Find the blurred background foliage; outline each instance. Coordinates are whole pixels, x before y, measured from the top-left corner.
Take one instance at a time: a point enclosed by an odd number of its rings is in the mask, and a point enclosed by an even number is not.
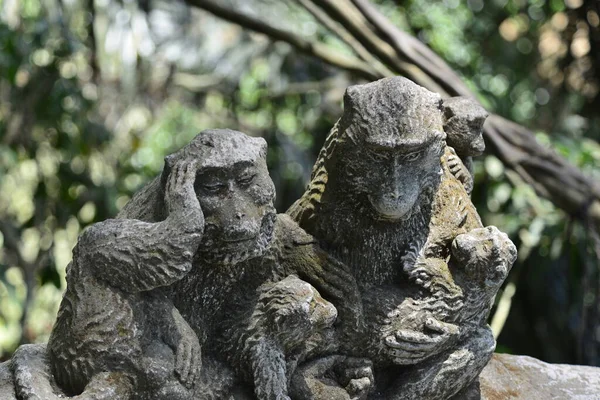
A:
[[[361,80],[295,51],[288,45],[274,42],[178,1],[84,0],[0,0],[0,347],[0,359],[6,359],[20,343],[47,341],[65,285],[65,270],[78,235],[86,225],[114,216],[136,190],[161,170],[164,156],[187,143],[197,133],[205,128],[227,127],[265,138],[269,144],[268,162],[278,192],[277,207],[282,212],[302,193],[320,145],[341,112],[341,100],[345,87]],[[553,148],[594,179],[600,177],[600,8],[598,0],[447,0],[436,2],[379,0],[374,2],[390,20],[428,45],[451,65],[491,111],[534,129],[540,142]],[[473,199],[485,222],[506,231],[519,248],[519,259],[499,297],[490,322],[498,336],[498,350],[535,356],[546,361],[600,365],[599,247],[595,231],[536,195],[533,189],[492,155],[484,155],[476,161],[476,184]],[[293,1],[242,0],[223,3],[305,37],[319,39],[343,53],[350,51]]]

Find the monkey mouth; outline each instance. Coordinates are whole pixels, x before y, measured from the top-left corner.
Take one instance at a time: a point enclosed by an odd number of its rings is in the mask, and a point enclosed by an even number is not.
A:
[[[205,262],[212,264],[224,265],[233,265],[257,257],[262,256],[270,247],[273,236],[276,217],[275,208],[266,211],[261,223],[261,227],[258,233],[250,237],[239,238],[226,240],[222,237],[217,240],[208,240],[201,244],[196,256]]]
[[[378,212],[378,220],[388,222],[402,222],[408,220],[412,214],[411,210],[410,210],[405,213],[401,215],[395,214],[390,214]]]
[[[369,200],[373,208],[375,219],[379,221],[386,222],[402,222],[407,220],[411,217],[413,210],[414,206],[404,212],[397,212],[388,210],[384,207],[378,206],[377,202],[373,201],[369,196]]]

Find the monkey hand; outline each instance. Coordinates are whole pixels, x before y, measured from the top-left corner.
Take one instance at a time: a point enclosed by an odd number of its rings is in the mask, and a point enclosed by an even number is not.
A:
[[[448,340],[458,333],[458,326],[440,321],[432,317],[428,317],[425,321],[425,328],[424,332],[407,329],[398,329],[383,339],[388,350],[387,352],[396,365],[410,365],[419,363],[434,355],[439,353],[448,346]]]
[[[165,201],[169,216],[176,216],[182,227],[189,233],[203,233],[204,227],[204,216],[194,189],[194,184],[196,176],[196,160],[181,160],[171,167],[171,171],[168,178],[165,189]]]
[[[175,357],[175,373],[181,383],[188,388],[191,388],[194,384],[196,377],[199,376],[201,365],[201,346],[195,333],[188,327],[188,331],[183,334],[177,346]]]
[[[338,319],[337,326],[344,335],[353,335],[360,334],[364,326],[362,304],[362,298],[358,286],[354,277],[346,265],[331,256],[327,256],[322,264],[322,268],[316,269],[319,286],[317,288],[325,298],[331,301],[335,306],[338,311]]]
[[[335,366],[336,377],[338,382],[343,386],[350,396],[352,400],[365,400],[374,385],[373,364],[370,359],[349,357],[342,360],[339,364]]]

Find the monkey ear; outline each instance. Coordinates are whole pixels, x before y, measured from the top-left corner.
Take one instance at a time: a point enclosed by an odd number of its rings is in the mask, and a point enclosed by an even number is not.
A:
[[[175,154],[169,154],[171,155],[167,155],[164,159],[164,163],[163,174],[164,175],[168,176],[172,170],[174,165],[175,165],[176,159],[176,158]]]
[[[340,127],[342,131],[346,131],[346,128],[350,127],[359,112],[357,107],[361,91],[359,85],[355,85],[347,88],[344,95],[343,102],[344,107],[343,114],[340,120]],[[350,134],[348,131],[346,134]]]
[[[344,108],[344,114],[351,113],[355,109],[360,90],[358,85],[354,85],[347,88],[345,92],[343,100]]]

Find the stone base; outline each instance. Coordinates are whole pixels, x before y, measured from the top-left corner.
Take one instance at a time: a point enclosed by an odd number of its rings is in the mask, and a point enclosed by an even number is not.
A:
[[[453,400],[507,400],[514,399],[525,400],[542,399],[546,400],[555,399],[600,400],[600,368],[593,367],[561,364],[549,364],[527,356],[519,356],[503,354],[494,354],[492,359],[485,368],[481,374],[478,382],[472,385],[454,398]]]
[[[478,382],[453,398],[453,400],[535,400],[539,399],[600,400],[600,368],[593,367],[559,364],[549,364],[530,357],[501,354],[495,354],[490,362],[483,371]],[[16,400],[12,376],[9,366],[9,362],[0,363],[0,400]]]

